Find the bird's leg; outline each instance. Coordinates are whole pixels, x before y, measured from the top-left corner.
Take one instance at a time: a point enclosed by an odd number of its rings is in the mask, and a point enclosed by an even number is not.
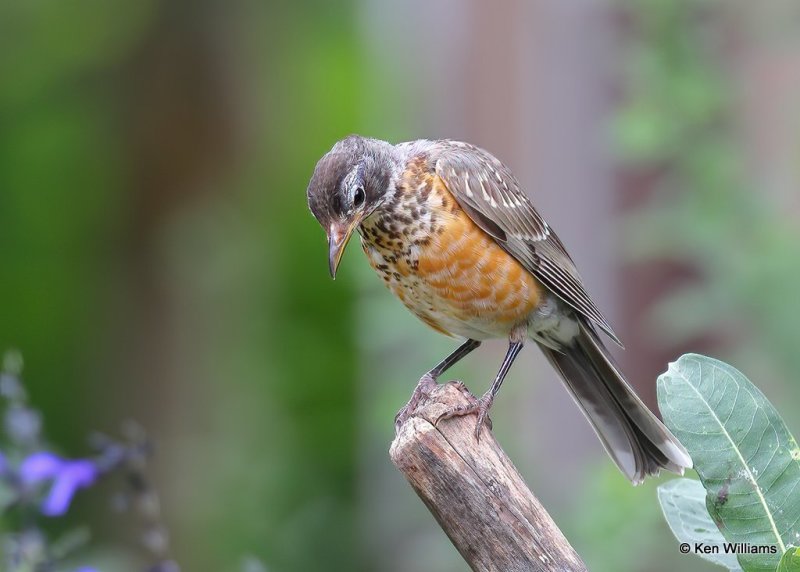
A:
[[[506,355],[496,376],[488,391],[479,399],[472,398],[470,403],[455,407],[443,413],[437,418],[436,423],[444,419],[476,413],[478,416],[475,432],[476,440],[480,438],[480,432],[494,399],[502,384],[505,377],[524,344],[524,338],[520,339],[514,339],[519,336],[514,336],[510,342]]]
[[[479,346],[482,342],[472,339],[468,339],[464,343],[433,368],[421,377],[408,402],[395,416],[395,428],[397,433],[404,422],[413,415],[416,410],[423,399],[427,397],[436,385],[438,377],[463,358]]]

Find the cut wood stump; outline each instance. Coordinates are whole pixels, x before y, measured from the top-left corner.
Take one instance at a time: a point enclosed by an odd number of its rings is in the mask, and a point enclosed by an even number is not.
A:
[[[476,415],[447,419],[434,426],[434,421],[446,409],[454,405],[467,404],[467,399],[454,384],[439,385],[413,416],[403,424],[390,448],[391,460],[405,476],[469,566],[476,572],[586,571],[585,565],[538,500],[531,492],[488,428],[483,427],[479,441],[474,437]]]

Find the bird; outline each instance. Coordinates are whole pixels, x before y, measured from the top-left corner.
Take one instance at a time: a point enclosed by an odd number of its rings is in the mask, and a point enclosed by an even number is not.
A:
[[[490,387],[480,398],[471,397],[466,405],[453,406],[436,421],[476,413],[475,435],[479,439],[487,414],[515,358],[528,340],[538,345],[593,428],[612,460],[634,485],[664,469],[680,474],[693,463],[685,448],[634,392],[601,338],[601,333],[621,347],[621,342],[586,290],[574,263],[558,236],[534,207],[510,169],[488,151],[461,141],[423,139],[395,144],[353,134],[336,143],[317,163],[307,189],[308,207],[327,235],[329,273],[334,280],[343,253],[354,233],[358,233],[366,259],[395,296],[424,323],[440,333],[465,340],[455,350],[421,377],[409,400],[395,418],[396,430],[415,413],[443,373],[489,339],[508,339],[508,350]]]

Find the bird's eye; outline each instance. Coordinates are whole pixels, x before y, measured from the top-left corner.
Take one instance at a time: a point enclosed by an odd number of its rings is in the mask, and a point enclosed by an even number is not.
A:
[[[362,206],[365,200],[365,192],[362,187],[358,187],[355,191],[353,198],[353,204],[356,208]]]

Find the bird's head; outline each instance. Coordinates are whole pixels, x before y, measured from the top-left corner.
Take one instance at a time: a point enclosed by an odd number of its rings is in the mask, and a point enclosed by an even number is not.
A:
[[[332,149],[321,158],[316,166],[307,190],[309,208],[327,234],[329,249],[329,270],[334,278],[343,253],[352,234],[363,220],[375,211],[382,203],[390,189],[393,174],[398,163],[395,148],[387,142],[353,135],[337,142]]]

